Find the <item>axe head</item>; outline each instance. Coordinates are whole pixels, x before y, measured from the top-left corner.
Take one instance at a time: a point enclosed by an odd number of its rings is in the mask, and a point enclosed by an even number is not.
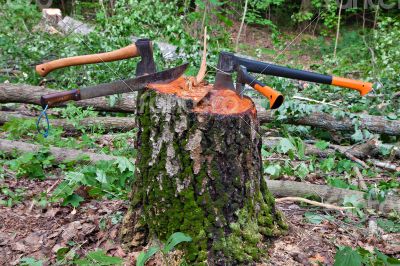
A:
[[[137,63],[136,74],[137,77],[142,76],[146,74],[151,74],[156,72],[156,67],[153,56],[153,47],[152,42],[148,39],[140,39],[135,42],[135,44],[141,57],[141,61]]]
[[[214,85],[214,89],[218,90],[223,89],[229,89],[235,91],[236,91],[232,78],[232,73],[234,72],[236,63],[234,54],[227,52],[221,52],[219,56],[219,59],[217,67],[217,71]]]

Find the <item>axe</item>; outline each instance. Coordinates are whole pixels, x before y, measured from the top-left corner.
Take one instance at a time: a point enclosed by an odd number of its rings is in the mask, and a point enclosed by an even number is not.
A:
[[[92,64],[97,63],[108,62],[125,59],[141,56],[141,61],[137,65],[136,72],[136,76],[142,76],[142,75],[156,72],[156,68],[153,57],[153,49],[151,41],[148,39],[138,39],[135,43],[120,49],[109,52],[64,58],[44,63],[36,66],[36,72],[40,75],[44,77],[50,72],[57,69],[72,66],[87,64]]]
[[[334,85],[359,91],[360,95],[363,96],[372,90],[372,83],[321,74],[313,72],[295,69],[258,61],[236,56],[232,53],[226,52],[221,52],[219,58],[218,69],[216,76],[215,88],[219,87],[218,83],[222,82],[224,86],[228,86],[227,83],[231,83],[228,88],[232,89],[241,94],[241,89],[243,84],[248,84],[261,93],[269,99],[271,108],[277,108],[283,103],[283,96],[278,92],[266,86],[246,72],[250,72],[281,77],[306,81],[324,84]],[[234,71],[238,72],[237,86],[234,88],[231,76]]]

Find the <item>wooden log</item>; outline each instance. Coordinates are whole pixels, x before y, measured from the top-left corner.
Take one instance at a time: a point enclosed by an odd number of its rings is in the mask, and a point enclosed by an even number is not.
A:
[[[39,105],[40,96],[56,91],[42,87],[14,84],[0,84],[0,103],[27,103]],[[347,117],[338,119],[329,114],[325,113],[316,112],[301,118],[289,118],[281,123],[300,125],[304,125],[326,129],[332,131],[354,131],[354,126],[351,118]],[[93,99],[76,102],[77,106],[87,107],[91,106],[96,110],[100,111],[119,112],[125,112],[134,113],[136,106],[136,93],[129,93],[123,95],[122,99],[113,106],[111,106],[105,97],[101,97]],[[396,136],[400,136],[400,120],[389,120],[382,116],[366,115],[360,116],[360,127],[368,130],[374,133],[391,135]],[[266,110],[262,106],[257,106],[258,117],[261,123],[267,123],[275,120],[274,111]]]
[[[308,195],[313,195],[319,197],[323,202],[343,204],[344,198],[354,196],[357,200],[357,201],[367,208],[374,209],[386,214],[392,211],[400,212],[400,197],[390,196],[384,201],[382,202],[375,200],[368,200],[364,197],[366,193],[359,191],[335,188],[324,185],[319,185],[302,182],[275,180],[266,180],[269,189],[274,196],[279,197],[295,197]]]
[[[44,87],[27,85],[17,84],[4,84],[0,84],[0,103],[26,103],[31,104],[40,105],[40,96],[47,94],[57,92],[57,90],[49,89]],[[75,103],[77,106],[86,107],[92,107],[96,110],[100,111],[117,112],[127,112],[134,113],[135,109],[137,92],[133,92],[131,93],[127,93],[112,107],[106,97],[101,97],[85,100],[79,101]],[[61,106],[66,106],[64,105],[58,105]]]
[[[332,131],[354,131],[354,126],[350,117],[346,117],[341,119],[338,119],[331,115],[326,113],[319,112],[315,112],[305,116],[301,118],[291,118],[291,117],[281,122],[286,124],[303,125],[321,128],[326,129]],[[360,118],[360,127],[368,130],[374,133],[384,134],[396,136],[400,135],[400,120],[389,120],[384,117],[380,116],[368,115],[362,115]],[[258,112],[258,116],[261,123],[271,122],[275,120],[274,113],[266,110],[263,107],[257,108]]]
[[[85,128],[89,128],[93,126],[104,129],[106,131],[112,131],[125,132],[131,130],[135,128],[135,122],[133,117],[90,117],[81,119],[78,127],[66,119],[55,119],[53,118],[49,119],[51,127],[62,127],[65,131],[74,133],[79,132],[79,128]],[[17,112],[8,112],[0,111],[0,125],[10,121],[15,118],[22,119],[36,119],[38,118],[21,114]]]
[[[79,150],[63,148],[53,147],[49,147],[49,151],[55,158],[55,162],[60,163],[66,161],[72,161],[85,158],[88,158],[90,163],[94,163],[103,160],[109,161],[111,160],[115,160],[119,157],[103,154],[90,152]],[[21,153],[33,152],[34,153],[47,148],[42,146],[28,143],[20,141],[15,141],[0,139],[0,151],[9,154],[16,152]]]
[[[132,248],[148,243],[153,237],[165,241],[167,237],[178,230],[194,238],[192,242],[184,245],[185,258],[188,264],[221,265],[242,265],[253,264],[262,257],[263,240],[279,235],[287,229],[280,212],[275,209],[274,201],[262,176],[261,147],[261,138],[258,133],[259,127],[254,104],[246,97],[242,99],[235,92],[228,90],[211,91],[211,94],[198,105],[194,105],[197,96],[205,90],[210,90],[212,86],[200,86],[188,91],[183,89],[186,80],[180,79],[169,84],[153,85],[137,98],[141,103],[137,118],[138,130],[136,172],[136,181],[133,187],[131,206],[125,218],[121,232],[124,241]]]

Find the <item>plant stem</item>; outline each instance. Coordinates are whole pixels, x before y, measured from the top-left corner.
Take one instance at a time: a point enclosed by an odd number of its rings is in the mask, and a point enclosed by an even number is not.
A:
[[[236,39],[235,52],[238,52],[238,49],[240,37],[243,27],[245,19],[246,14],[247,12],[248,0],[246,0],[245,3],[242,19],[238,34]]]

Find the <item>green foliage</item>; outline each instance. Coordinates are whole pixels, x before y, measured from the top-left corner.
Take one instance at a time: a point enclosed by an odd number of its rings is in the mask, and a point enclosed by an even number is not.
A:
[[[18,265],[23,266],[42,266],[44,262],[43,260],[37,260],[34,258],[28,257],[24,257],[26,258],[21,258],[20,260],[20,264]]]
[[[9,133],[9,137],[13,139],[17,139],[24,135],[32,134],[32,133],[36,134],[36,121],[33,119],[24,119],[14,118],[4,124],[1,128],[5,131]]]
[[[11,170],[15,172],[17,177],[25,177],[43,179],[45,178],[45,172],[44,170],[49,168],[53,166],[54,162],[54,156],[50,154],[47,149],[43,148],[42,150],[35,153],[30,152],[22,154],[21,156],[16,159],[7,162]]]
[[[136,266],[144,266],[147,261],[158,252],[161,251],[165,260],[167,254],[173,250],[177,245],[183,242],[191,242],[192,238],[180,232],[174,232],[168,239],[163,248],[157,247],[151,247],[145,252],[141,252],[138,257],[137,259]]]
[[[10,208],[19,203],[24,199],[25,190],[21,188],[11,189],[8,186],[4,185],[0,185],[0,206],[5,206]]]
[[[353,249],[347,246],[341,246],[337,252],[335,256],[335,261],[334,266],[347,266],[376,265],[388,266],[395,265],[400,265],[400,260],[387,256],[375,248],[373,252],[371,252],[360,247]]]
[[[378,226],[384,230],[385,232],[392,233],[400,233],[400,223],[397,221],[395,221],[383,218],[378,218],[377,221]]]
[[[334,219],[334,217],[329,215],[324,215],[311,212],[305,212],[304,214],[304,218],[305,216],[307,222],[314,224],[320,224],[324,221],[333,221]]]
[[[65,178],[56,188],[53,193],[53,200],[63,199],[63,206],[70,205],[77,208],[84,199],[74,192],[81,186],[87,187],[89,196],[94,197],[101,197],[106,196],[110,198],[126,198],[129,191],[131,183],[134,181],[134,166],[130,161],[125,158],[119,158],[116,162],[104,161],[100,161],[93,165],[87,165],[73,171],[65,172]]]
[[[106,255],[104,251],[102,250],[95,250],[97,251],[92,251],[88,253],[87,254],[84,258],[82,258],[74,260],[74,264],[78,266],[101,266],[118,265],[122,265],[123,263],[123,259],[116,257]]]

